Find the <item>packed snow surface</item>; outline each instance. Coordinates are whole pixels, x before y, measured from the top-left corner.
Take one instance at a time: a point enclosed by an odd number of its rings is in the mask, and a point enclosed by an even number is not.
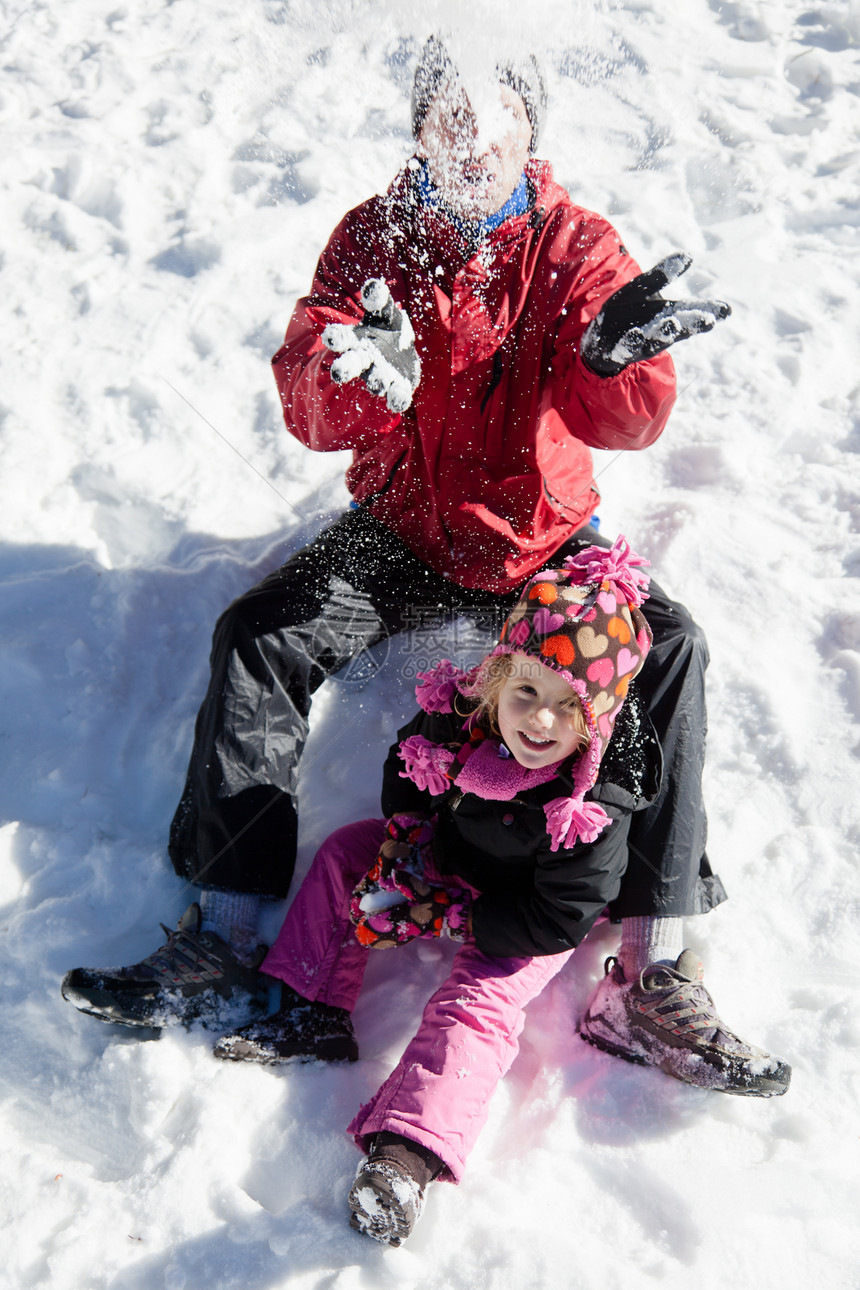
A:
[[[347,1290],[361,1286],[509,1290],[859,1286],[858,847],[860,840],[860,246],[860,4],[773,0],[533,0],[457,5],[436,0],[133,0],[2,3],[2,377],[0,894],[3,1286],[65,1290]],[[345,507],[344,455],[311,455],[283,432],[269,362],[328,233],[347,209],[386,184],[410,152],[408,89],[420,41],[447,22],[459,48],[535,46],[545,65],[551,103],[540,149],[579,203],[609,216],[643,267],[679,249],[695,258],[672,294],[730,301],[733,317],[675,349],[680,395],[666,432],[652,449],[598,460],[603,532],[625,534],[705,628],[711,645],[709,758],[710,852],[732,899],[686,932],[728,1026],[794,1064],[789,1095],[765,1102],[698,1091],[587,1048],[572,1030],[617,935],[602,925],[529,1013],[521,1048],[460,1187],[436,1185],[413,1238],[389,1251],[348,1228],[346,1198],[359,1157],[343,1128],[394,1065],[452,949],[418,946],[374,959],[355,1019],[363,1059],[353,1066],[275,1070],[217,1062],[201,1029],[144,1043],[77,1013],[60,999],[59,980],[71,966],[133,962],[154,948],[191,899],[165,863],[165,832],[181,787],[216,613]],[[440,656],[475,657],[467,622],[421,641],[421,659],[396,640],[378,653],[376,673],[330,681],[319,694],[303,775],[300,873],[333,826],[377,813],[378,771],[395,728],[411,710],[415,671]],[[285,907],[266,915],[271,938]]]

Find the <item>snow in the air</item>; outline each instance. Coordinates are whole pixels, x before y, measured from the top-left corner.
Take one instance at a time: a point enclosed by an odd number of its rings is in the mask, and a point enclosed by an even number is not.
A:
[[[860,864],[860,4],[783,0],[500,0],[457,5],[436,0],[109,0],[3,0],[0,87],[0,543],[0,917],[3,1287],[67,1290],[351,1290],[373,1286],[438,1290],[669,1290],[860,1285],[860,1074]],[[671,294],[729,301],[732,318],[675,349],[680,395],[665,435],[644,453],[600,456],[603,533],[623,532],[703,625],[711,643],[709,759],[710,854],[730,893],[728,904],[687,928],[726,1023],[794,1065],[790,1093],[770,1102],[710,1094],[595,1052],[572,1029],[617,935],[603,924],[529,1013],[521,1047],[460,1187],[436,1185],[409,1244],[389,1251],[347,1227],[346,1197],[359,1156],[343,1128],[394,1065],[452,949],[415,945],[374,959],[355,1018],[363,1060],[346,1068],[268,1069],[217,1062],[201,1029],[142,1043],[71,1009],[58,987],[71,966],[131,963],[156,947],[192,898],[165,862],[166,829],[180,792],[216,614],[347,505],[344,454],[312,455],[285,434],[268,365],[327,236],[346,209],[385,186],[410,153],[408,89],[421,40],[448,22],[461,48],[533,44],[544,61],[551,99],[541,151],[579,202],[610,217],[643,268],[680,249],[694,260]],[[415,667],[474,648],[468,623],[425,637],[421,659],[392,640],[374,677],[330,681],[319,694],[302,779],[301,873],[331,828],[377,812],[378,771],[395,728],[411,710]]]

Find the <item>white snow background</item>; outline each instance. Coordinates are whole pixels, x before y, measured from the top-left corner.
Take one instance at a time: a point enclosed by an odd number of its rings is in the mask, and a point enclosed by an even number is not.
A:
[[[129,1290],[425,1288],[504,1290],[860,1286],[857,847],[860,840],[860,246],[860,4],[683,0],[442,4],[439,0],[174,0],[4,0],[0,84],[2,238],[0,798],[0,1068],[2,1072],[2,1286]],[[732,899],[687,930],[726,1022],[794,1064],[791,1092],[770,1102],[705,1093],[589,1050],[572,1029],[617,934],[602,926],[530,1012],[519,1057],[498,1093],[462,1186],[436,1186],[409,1245],[392,1252],[347,1229],[345,1196],[359,1158],[343,1127],[394,1065],[451,951],[433,945],[375,959],[356,1016],[363,1061],[348,1068],[265,1069],[217,1063],[201,1029],[142,1043],[76,1012],[58,994],[70,966],[130,963],[153,949],[190,900],[165,861],[166,829],[182,783],[216,613],[345,506],[344,455],[312,455],[285,434],[268,364],[329,232],[347,208],[385,186],[410,151],[408,91],[420,41],[446,19],[463,41],[532,41],[544,59],[552,102],[540,151],[579,202],[610,217],[643,267],[682,247],[695,261],[674,292],[729,299],[734,314],[713,333],[675,349],[681,395],[662,439],[645,453],[600,457],[603,532],[624,531],[706,629],[711,644],[709,761],[710,853]],[[410,656],[394,641],[367,685],[330,681],[318,695],[303,779],[300,873],[332,827],[377,812],[378,773],[389,739],[411,707]],[[427,651],[457,655],[469,642],[463,623]],[[285,906],[266,918],[271,938]]]

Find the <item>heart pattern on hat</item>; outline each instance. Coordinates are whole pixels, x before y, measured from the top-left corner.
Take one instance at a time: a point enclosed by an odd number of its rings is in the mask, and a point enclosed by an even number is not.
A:
[[[596,717],[600,716],[611,711],[616,705],[616,701],[612,693],[606,690],[600,690],[592,700],[592,709]]]
[[[570,667],[574,661],[576,656],[573,644],[567,635],[558,634],[547,638],[541,643],[541,653],[546,658],[554,658],[564,668]]]
[[[579,651],[585,658],[592,659],[597,658],[604,654],[609,642],[607,636],[596,632],[591,626],[582,626],[576,634],[576,645]]]
[[[542,608],[534,614],[533,622],[535,630],[543,634],[548,634],[556,631],[565,623],[565,618],[564,614],[550,612],[547,608]]]
[[[617,657],[617,670],[619,676],[623,676],[633,671],[637,666],[639,662],[639,658],[628,649],[623,646],[619,651]]]
[[[552,604],[558,597],[558,592],[556,587],[551,582],[541,581],[532,586],[528,594],[530,600],[538,599],[544,605]]]
[[[586,675],[589,680],[594,682],[602,689],[607,689],[615,675],[615,667],[611,658],[605,656],[595,659],[586,670]]]
[[[632,634],[631,629],[623,619],[615,614],[609,621],[607,625],[607,631],[610,636],[618,640],[621,645],[625,645],[631,640]]]

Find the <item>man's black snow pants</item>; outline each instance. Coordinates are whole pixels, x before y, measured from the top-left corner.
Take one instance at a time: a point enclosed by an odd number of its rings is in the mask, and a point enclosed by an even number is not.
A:
[[[308,730],[311,695],[323,682],[392,634],[471,614],[487,625],[488,650],[517,597],[461,588],[428,568],[394,535],[363,509],[353,509],[230,606],[218,621],[213,638],[210,685],[198,717],[186,785],[171,827],[169,850],[177,874],[202,886],[285,897],[293,873],[297,837],[296,794],[298,763]],[[712,874],[705,854],[706,820],[701,788],[705,727],[704,674],[709,656],[703,635],[682,606],[669,600],[653,580],[645,610],[655,640],[637,683],[663,748],[664,778],[655,804],[632,815],[630,834],[630,862],[613,915],[679,915],[705,912],[726,897],[719,878]],[[547,563],[551,568],[585,544],[611,545],[588,527],[575,534]]]

